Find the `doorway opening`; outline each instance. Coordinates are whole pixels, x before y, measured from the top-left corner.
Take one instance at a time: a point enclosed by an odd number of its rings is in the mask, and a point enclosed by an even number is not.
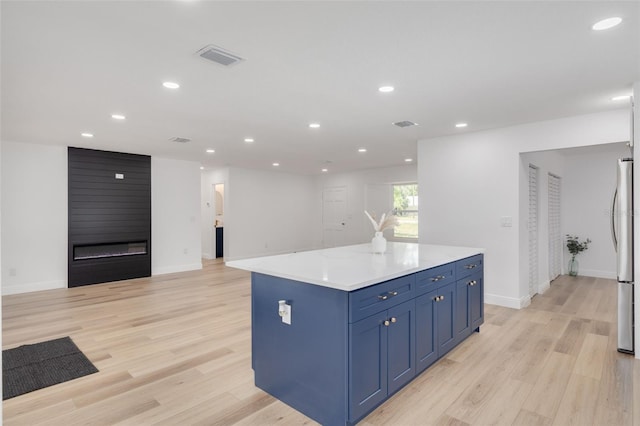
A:
[[[223,251],[224,243],[224,184],[221,183],[213,185],[214,203],[215,208],[214,221],[214,225],[213,246],[215,249],[215,258],[220,258],[224,257],[224,249]]]

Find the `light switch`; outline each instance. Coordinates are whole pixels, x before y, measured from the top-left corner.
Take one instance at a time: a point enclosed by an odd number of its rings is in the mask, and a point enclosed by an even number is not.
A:
[[[124,174],[120,173],[116,173],[115,175],[115,179],[121,180],[124,179]]]
[[[281,321],[286,324],[291,325],[292,314],[291,309],[291,305],[286,303],[286,300],[280,300],[279,299],[278,304],[279,302],[278,313],[281,318]]]
[[[500,220],[501,227],[512,227],[512,217],[510,216],[502,216]]]

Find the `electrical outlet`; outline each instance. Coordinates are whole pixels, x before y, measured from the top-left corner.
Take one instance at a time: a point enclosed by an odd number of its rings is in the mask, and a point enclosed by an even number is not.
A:
[[[281,318],[281,321],[286,324],[291,325],[292,317],[291,305],[286,303],[286,300],[279,300],[278,313]]]

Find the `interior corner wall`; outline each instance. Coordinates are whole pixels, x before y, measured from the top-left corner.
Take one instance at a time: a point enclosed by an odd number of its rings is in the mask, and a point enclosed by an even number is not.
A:
[[[588,249],[577,256],[580,275],[612,279],[616,279],[616,256],[611,237],[610,225],[612,196],[616,185],[616,163],[618,158],[630,157],[630,152],[624,143],[612,145],[611,150],[603,151],[571,154],[565,156],[565,176],[562,183],[563,187],[561,211],[563,234],[577,235],[581,240],[588,238],[592,241]],[[570,256],[564,244],[563,270],[566,270]]]
[[[520,236],[520,227],[527,225],[521,221],[519,200],[521,164],[519,153],[625,141],[629,139],[629,110],[621,109],[601,113],[526,124],[505,128],[469,133],[418,141],[418,176],[420,207],[419,215],[421,243],[485,247],[485,302],[520,309],[528,303],[527,284],[521,282],[521,251],[526,249]],[[501,227],[501,220],[504,216],[512,219],[512,227]]]
[[[152,275],[202,269],[201,250],[201,212],[200,208],[201,186],[201,176],[199,163],[191,161],[177,160],[151,157],[152,217]]]
[[[2,294],[11,294],[67,287],[67,147],[2,141],[1,171],[2,213],[1,212],[2,245],[5,249],[2,253]]]
[[[378,215],[392,208],[392,203],[390,198],[390,207],[386,208],[379,207],[381,203],[374,203],[367,194],[377,186],[384,186],[396,183],[418,182],[418,168],[416,164],[391,167],[368,169],[344,173],[319,175],[316,181],[317,203],[317,210],[322,213],[322,198],[324,189],[334,187],[347,187],[347,216],[345,220],[345,244],[360,244],[370,241],[373,235],[373,230],[371,224],[364,214],[364,210],[370,210]],[[319,244],[322,244],[322,219],[320,215],[319,232],[316,238]]]
[[[314,180],[312,176],[236,168],[228,168],[228,183],[225,187],[225,260],[234,260],[252,257],[308,250],[318,248],[314,240],[319,225]]]

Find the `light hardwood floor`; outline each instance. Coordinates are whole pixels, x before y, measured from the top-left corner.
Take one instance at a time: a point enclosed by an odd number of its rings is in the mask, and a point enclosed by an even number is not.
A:
[[[4,425],[154,424],[175,425],[299,425],[316,423],[254,387],[250,359],[250,274],[225,267],[220,261],[206,261],[204,270],[120,282],[3,297],[3,349],[69,335],[101,372],[4,401]],[[563,277],[558,278],[547,293],[535,297],[529,308],[518,310],[486,305],[485,323],[481,329],[363,420],[360,425],[640,425],[640,361],[616,352],[616,289],[614,281],[583,277]]]

